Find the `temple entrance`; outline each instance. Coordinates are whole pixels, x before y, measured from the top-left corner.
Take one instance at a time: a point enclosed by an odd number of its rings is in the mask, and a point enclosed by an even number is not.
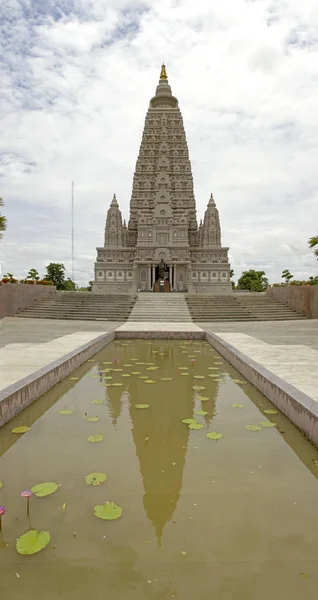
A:
[[[171,283],[169,280],[169,269],[162,258],[160,262],[155,268],[155,281],[153,285],[153,292],[161,292],[166,293],[171,291]]]

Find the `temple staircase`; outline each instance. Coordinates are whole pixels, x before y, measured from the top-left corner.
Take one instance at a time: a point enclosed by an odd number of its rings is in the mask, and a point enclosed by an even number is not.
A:
[[[122,295],[115,295],[95,294],[88,292],[57,292],[55,297],[35,303],[31,306],[15,315],[19,317],[54,319],[81,320],[116,321],[120,322],[127,320],[130,314],[136,298],[132,296]]]
[[[307,318],[296,311],[263,293],[234,293],[227,296],[206,296],[192,295],[186,296],[186,301],[193,321],[198,322],[216,322],[235,321],[239,322],[246,321],[274,321],[297,320]]]
[[[185,294],[181,293],[151,293],[143,292],[138,294],[138,298],[132,310],[128,320],[131,321],[156,322],[193,322],[185,299]]]

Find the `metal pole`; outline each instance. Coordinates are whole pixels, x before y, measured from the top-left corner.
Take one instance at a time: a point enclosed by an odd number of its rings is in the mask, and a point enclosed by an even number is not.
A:
[[[71,253],[72,273],[72,281],[74,281],[74,181],[72,181],[72,191],[71,212],[71,222],[72,226],[71,235]]]

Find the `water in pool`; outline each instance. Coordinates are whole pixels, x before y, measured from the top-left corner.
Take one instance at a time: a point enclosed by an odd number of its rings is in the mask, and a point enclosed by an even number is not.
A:
[[[275,407],[246,381],[205,341],[115,341],[0,430],[0,503],[7,511],[2,516],[2,540],[0,544],[0,593],[3,600],[88,600],[146,600],[163,600],[174,598],[181,600],[252,600],[317,598],[318,580],[318,452],[281,413],[269,414]],[[56,493],[40,498],[34,495],[29,499],[31,528],[49,532],[51,537],[46,549],[29,557],[16,552],[16,539],[30,529],[26,509],[28,500],[19,494],[42,482],[59,483]],[[103,520],[94,515],[94,506],[101,506],[112,501],[123,510],[117,520]],[[87,485],[84,478],[91,473],[105,473],[108,479],[99,485]],[[31,427],[25,434],[13,434],[12,429],[20,426]],[[89,436],[103,436],[100,442],[88,442]],[[213,432],[223,435],[218,440],[206,437]],[[183,419],[195,419],[191,424],[183,423]]]

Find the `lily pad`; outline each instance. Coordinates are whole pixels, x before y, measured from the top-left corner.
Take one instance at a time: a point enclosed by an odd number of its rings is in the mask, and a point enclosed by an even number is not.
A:
[[[123,383],[115,383],[111,384],[114,388],[115,387],[123,386]]]
[[[107,361],[105,362],[104,360],[103,364],[110,365],[113,363],[111,361]]]
[[[189,373],[187,372],[181,372],[180,375],[183,376],[189,376]]]
[[[71,377],[70,376],[69,381],[75,381],[79,379],[79,377]]]
[[[146,370],[150,371],[154,371],[159,369],[159,367],[157,366],[148,366]]]
[[[3,486],[3,483],[4,482],[0,481],[0,490]]]
[[[244,406],[245,405],[238,403],[232,404],[232,407],[235,408],[243,408]]]
[[[200,401],[207,401],[211,398],[203,396],[202,396],[198,395],[200,396],[197,396],[197,399]]]
[[[140,372],[133,372],[130,374],[135,375],[139,375],[142,373]]]
[[[198,430],[202,428],[203,428],[203,424],[201,424],[197,422],[193,422],[188,425],[189,429]]]
[[[31,430],[31,428],[27,426],[20,426],[13,429],[12,430],[13,433],[17,434],[21,434],[27,432]]]
[[[135,408],[140,409],[145,409],[150,407],[150,405],[146,404],[137,404],[136,403]]]
[[[59,414],[64,415],[69,415],[73,413],[73,410],[65,409],[62,410],[61,411],[60,409]]]
[[[189,367],[183,366],[179,366],[178,369],[181,370],[188,370]]]
[[[219,374],[208,374],[208,376],[216,379],[219,379]]]
[[[144,383],[149,384],[154,384],[155,382],[155,380],[148,379],[144,381]]]
[[[100,420],[100,418],[96,416],[91,417],[87,418],[87,421],[92,422],[96,422]]]
[[[260,431],[261,429],[262,428],[256,425],[248,425],[244,428],[251,431]]]
[[[145,362],[137,362],[134,364],[139,365],[145,365]]]
[[[131,364],[125,364],[122,366],[127,367],[133,367],[133,365]]]
[[[193,377],[196,379],[203,379],[206,377],[202,375],[194,375]]]
[[[233,383],[234,382],[238,384],[246,384],[247,382],[243,380],[237,379],[233,379]]]
[[[115,368],[113,369],[112,370],[112,371],[117,372],[121,372],[124,370],[120,368]]]
[[[38,497],[45,497],[52,494],[58,490],[59,486],[56,482],[43,482],[32,487],[31,490],[34,495]]]
[[[96,472],[88,474],[85,478],[85,483],[88,485],[98,486],[105,482],[108,476],[104,473]]]
[[[268,421],[262,421],[260,424],[261,426],[265,428],[269,428],[276,427],[276,423],[275,423]]]
[[[148,376],[140,376],[139,379],[146,380],[148,380]]]
[[[89,442],[94,443],[100,442],[104,439],[103,435],[99,434],[97,435],[91,435],[87,438]]]
[[[172,381],[173,378],[171,377],[163,377],[162,376],[161,381]]]
[[[197,420],[194,418],[185,418],[187,419],[183,419],[182,422],[182,423],[186,424],[197,423]]]
[[[130,377],[131,375],[132,374],[124,373],[120,376],[125,377]]]
[[[43,531],[39,532],[36,530],[30,530],[25,533],[18,538],[16,544],[16,549],[19,554],[24,555],[32,555],[37,553],[44,549],[48,545],[50,541],[50,533],[47,531]]]
[[[103,400],[93,400],[92,403],[98,405],[103,404]]]
[[[221,439],[223,436],[222,434],[215,432],[209,432],[211,433],[207,433],[206,436],[208,439],[217,440]]]
[[[208,367],[209,370],[219,370],[218,367]]]
[[[121,517],[122,513],[122,507],[118,506],[113,502],[106,501],[105,504],[101,505],[96,505],[94,508],[94,512],[95,516],[101,519],[106,520],[115,520]]]
[[[275,414],[278,414],[278,411],[273,409],[267,409],[263,411],[265,412],[263,413],[273,415]]]
[[[194,414],[201,416],[204,416],[208,414],[208,412],[203,410],[198,410],[194,411]]]
[[[203,386],[193,386],[193,390],[198,391],[204,390],[206,388]]]
[[[111,380],[114,378],[111,376],[105,376],[104,379],[107,380]]]

